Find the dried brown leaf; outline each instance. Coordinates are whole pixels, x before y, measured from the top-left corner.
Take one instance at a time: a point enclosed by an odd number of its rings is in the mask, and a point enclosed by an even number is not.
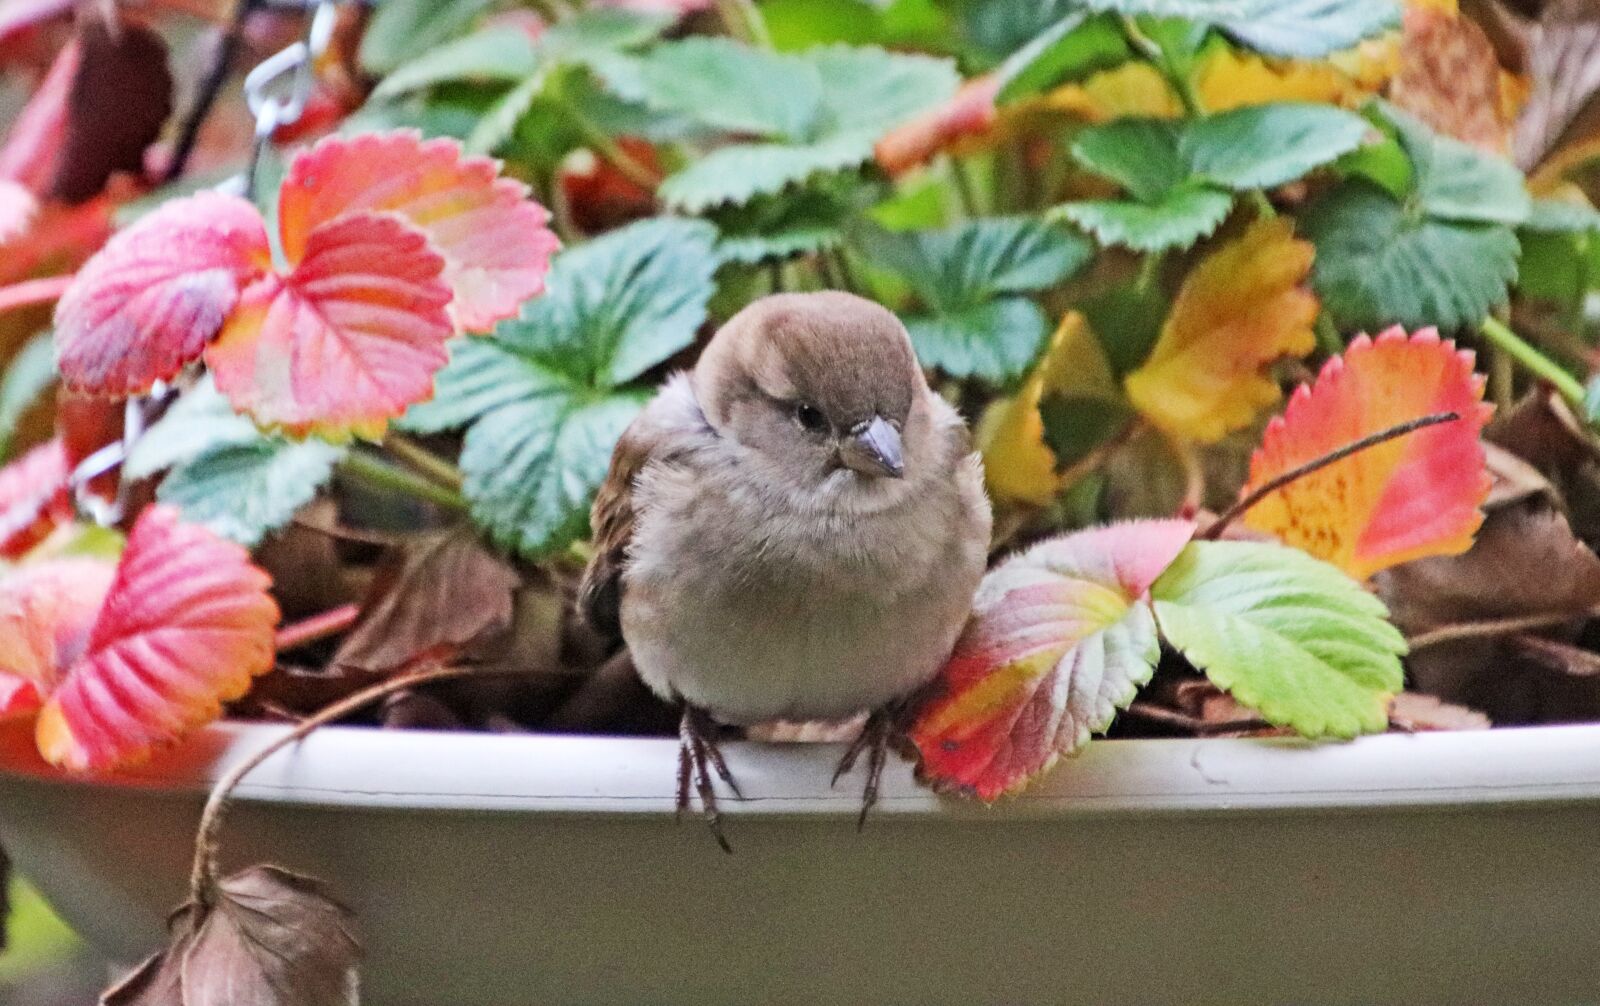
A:
[[[419,537],[406,546],[391,551],[380,565],[371,591],[363,604],[361,617],[335,653],[331,668],[357,668],[368,671],[389,671],[425,660],[454,661],[469,647],[504,633],[513,622],[513,596],[522,580],[506,562],[489,552],[470,531],[463,529]]]
[[[1502,117],[1501,68],[1493,45],[1481,26],[1464,17],[1431,8],[1409,8],[1405,13],[1400,70],[1392,86],[1391,99],[1441,133],[1498,154],[1507,152],[1510,124]]]
[[[1481,713],[1467,707],[1445,702],[1434,696],[1412,691],[1407,691],[1396,695],[1391,701],[1390,722],[1399,729],[1409,731],[1470,730],[1488,729],[1491,725],[1489,718]]]
[[[114,172],[143,173],[145,150],[158,136],[172,108],[172,79],[167,67],[167,45],[154,31],[133,23],[109,23],[101,17],[85,17],[77,29],[83,53],[69,93],[65,136],[48,194],[69,202],[80,202],[99,195]]]
[[[174,914],[169,924],[169,946],[101,996],[102,1006],[353,1006],[358,1001],[357,966],[362,950],[352,931],[352,914],[330,896],[319,882],[275,867],[255,866],[226,878],[215,887],[211,906],[188,902]]]
[[[1558,0],[1546,7],[1530,34],[1529,72],[1532,78],[1531,91],[1517,123],[1513,147],[1517,164],[1528,172],[1553,159],[1565,148],[1581,147],[1600,133],[1600,102],[1594,101],[1600,90],[1600,8],[1590,0]]]
[[[1513,651],[1519,656],[1550,670],[1571,677],[1600,679],[1600,654],[1557,640],[1524,633],[1512,637],[1508,642]]]

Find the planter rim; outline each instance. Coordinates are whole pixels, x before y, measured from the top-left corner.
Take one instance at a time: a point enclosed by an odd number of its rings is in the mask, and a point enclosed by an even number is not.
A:
[[[877,814],[887,817],[1061,818],[1073,816],[1257,811],[1352,812],[1368,808],[1459,808],[1600,801],[1600,724],[1372,736],[1348,742],[1315,743],[1293,739],[1097,740],[1019,794],[992,807],[938,795],[916,783],[906,762],[893,762],[885,775]],[[391,730],[325,727],[262,764],[237,791],[237,801],[314,807],[575,814],[672,814],[678,746],[673,739]],[[41,761],[25,724],[0,724],[0,775],[51,786],[138,788],[193,796],[203,792],[231,766],[290,729],[282,725],[224,722],[209,726],[140,767],[102,778],[68,777]],[[860,770],[830,787],[841,745],[734,742],[723,746],[746,800],[723,799],[726,814],[852,815],[860,807]]]

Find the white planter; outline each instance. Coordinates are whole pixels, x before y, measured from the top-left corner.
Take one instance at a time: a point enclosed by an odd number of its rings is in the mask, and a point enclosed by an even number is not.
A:
[[[262,858],[327,879],[356,908],[367,947],[365,1001],[376,1006],[668,1003],[1138,1003],[1216,1001],[1459,1003],[1579,1001],[1600,991],[1600,726],[1374,737],[1339,746],[1250,739],[1099,742],[1021,796],[993,809],[930,795],[896,765],[865,834],[853,829],[860,780],[828,788],[837,747],[728,745],[728,759],[750,800],[725,802],[736,855],[723,856],[698,821],[673,824],[674,742],[329,729],[267,763],[242,790],[224,842],[230,868]],[[100,784],[65,780],[39,763],[25,730],[0,729],[0,837],[23,870],[76,928],[113,958],[133,963],[157,945],[166,913],[183,896],[193,827],[210,781],[280,729],[222,724],[140,770]]]

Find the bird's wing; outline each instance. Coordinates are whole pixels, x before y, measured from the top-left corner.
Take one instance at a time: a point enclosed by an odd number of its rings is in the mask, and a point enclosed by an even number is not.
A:
[[[620,616],[624,575],[636,522],[635,487],[640,474],[653,461],[681,459],[709,430],[693,398],[687,377],[680,375],[670,380],[658,397],[628,426],[613,453],[608,473],[591,510],[593,552],[578,591],[579,611],[596,630],[615,639],[621,635]]]

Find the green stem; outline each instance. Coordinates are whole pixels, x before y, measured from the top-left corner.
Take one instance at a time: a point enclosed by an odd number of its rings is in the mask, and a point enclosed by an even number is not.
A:
[[[383,447],[419,472],[431,478],[442,486],[455,491],[460,490],[464,480],[462,473],[456,465],[440,457],[404,435],[391,431],[384,438]]]
[[[1146,292],[1153,288],[1160,275],[1164,254],[1159,252],[1146,253],[1141,262],[1139,271],[1136,281],[1136,288],[1141,292]]]
[[[1319,346],[1324,352],[1331,356],[1336,356],[1344,351],[1345,345],[1342,337],[1334,325],[1326,311],[1319,313],[1314,328]]]
[[[1259,219],[1266,220],[1276,219],[1277,212],[1267,195],[1261,189],[1252,189],[1247,193],[1247,198],[1255,210]]]
[[[716,8],[721,19],[731,35],[759,46],[771,48],[772,42],[764,18],[752,0],[716,0]]]
[[[409,470],[393,464],[373,454],[357,448],[348,452],[339,467],[342,473],[375,487],[386,489],[421,499],[451,510],[464,512],[469,508],[461,494],[444,487]]]
[[[976,192],[972,179],[965,165],[954,156],[947,159],[953,189],[957,196],[957,200],[965,219],[975,219],[979,214]]]
[[[1571,404],[1581,410],[1585,394],[1583,385],[1562,367],[1520,337],[1495,317],[1491,316],[1484,319],[1479,330],[1489,342],[1504,352],[1531,373],[1551,384]]]
[[[591,120],[574,104],[565,97],[547,91],[546,98],[551,98],[569,119],[595,154],[608,162],[630,181],[649,192],[654,192],[661,180],[657,173],[630,155],[608,134]]]
[[[1160,71],[1180,100],[1189,118],[1199,118],[1205,115],[1202,103],[1190,77],[1173,66],[1171,61],[1158,43],[1144,34],[1131,15],[1122,15],[1121,22],[1123,35],[1133,50]]]

